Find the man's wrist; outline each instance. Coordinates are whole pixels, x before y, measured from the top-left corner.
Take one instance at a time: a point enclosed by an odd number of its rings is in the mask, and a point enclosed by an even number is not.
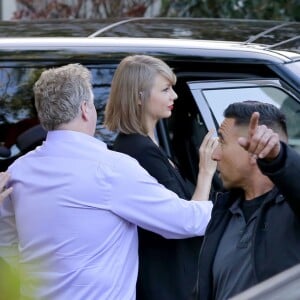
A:
[[[274,172],[280,169],[284,164],[286,157],[286,145],[282,142],[280,142],[280,149],[279,153],[276,158],[270,159],[262,158],[264,159],[258,159],[257,161],[258,165],[263,172]]]

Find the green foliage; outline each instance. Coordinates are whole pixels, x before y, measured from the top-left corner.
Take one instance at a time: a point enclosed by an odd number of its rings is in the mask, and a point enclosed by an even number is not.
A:
[[[224,18],[252,19],[279,20],[294,21],[292,20],[300,21],[300,0],[278,0],[274,1],[264,0],[184,0],[176,1],[162,0],[162,15],[170,16],[193,17]]]
[[[151,10],[155,16],[182,17],[226,18],[275,20],[300,21],[300,0],[275,0],[271,1],[267,0],[126,0],[121,1],[103,0],[59,0],[16,0],[18,9],[14,14],[14,19],[32,19],[75,18],[98,18],[121,17],[140,17],[145,15],[148,7],[159,1],[161,2],[161,7],[160,12]]]
[[[0,288],[1,292],[0,299],[15,300],[19,299],[19,282],[17,274],[10,268],[8,264],[6,264],[1,258],[0,261],[0,279],[1,277],[0,284]]]

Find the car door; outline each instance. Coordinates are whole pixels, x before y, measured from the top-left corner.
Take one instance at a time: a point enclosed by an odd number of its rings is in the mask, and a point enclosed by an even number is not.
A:
[[[215,128],[216,135],[219,126],[223,119],[223,112],[229,104],[238,101],[253,100],[272,103],[285,113],[287,120],[287,126],[289,137],[289,144],[300,152],[300,111],[299,92],[288,88],[284,83],[277,79],[256,79],[251,80],[241,79],[207,80],[191,81],[185,82],[187,89],[182,89],[178,91],[179,98],[176,100],[172,117],[165,121],[165,132],[167,132],[167,140],[169,154],[173,161],[177,162],[182,172],[191,182],[195,183],[197,178],[199,157],[199,147],[205,135],[209,129]],[[222,188],[219,180],[214,177],[213,187],[217,190]]]

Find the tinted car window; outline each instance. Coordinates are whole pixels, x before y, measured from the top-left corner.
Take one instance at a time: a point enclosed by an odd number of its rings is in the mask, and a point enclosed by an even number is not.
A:
[[[34,82],[38,79],[41,73],[46,68],[40,67],[16,67],[12,68],[0,68],[0,101],[1,105],[0,124],[0,171],[5,170],[9,164],[20,154],[21,149],[17,141],[20,136],[39,123],[34,105],[33,86]],[[103,127],[104,115],[104,110],[110,90],[110,84],[115,70],[115,66],[88,66],[92,73],[93,77],[93,87],[95,98],[95,105],[98,115],[96,130],[95,136],[110,145],[111,145],[116,135]],[[32,131],[32,134],[40,133],[40,131]],[[40,136],[37,136],[38,142],[42,141]],[[28,135],[23,137],[29,141]]]
[[[89,68],[91,72],[93,77],[93,81],[94,101],[98,116],[95,136],[102,140],[110,146],[111,146],[115,138],[115,134],[109,131],[103,126],[104,120],[104,112],[105,106],[109,96],[111,83],[115,70],[115,66],[90,66]]]
[[[33,84],[39,76],[43,69],[27,68],[0,68],[0,98],[2,109],[1,107],[2,112],[0,116],[0,137],[1,145],[10,148],[16,143],[17,136],[29,128],[39,123],[38,122],[36,112],[34,108],[34,104],[32,88]],[[14,149],[13,154],[18,150]]]

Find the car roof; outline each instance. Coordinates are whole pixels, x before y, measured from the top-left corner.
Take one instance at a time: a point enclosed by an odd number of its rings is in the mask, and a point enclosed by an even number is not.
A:
[[[117,58],[119,53],[121,58],[124,53],[144,53],[162,56],[178,56],[185,57],[187,60],[201,57],[208,59],[220,58],[224,59],[235,58],[239,60],[243,59],[263,60],[284,63],[300,60],[300,54],[286,51],[268,50],[264,46],[256,44],[247,44],[235,42],[214,41],[202,40],[168,39],[163,38],[99,37],[92,38],[64,37],[48,38],[44,37],[34,38],[0,38],[0,60],[5,60],[9,57],[26,57],[26,52],[30,55],[38,54],[40,55],[47,50],[48,56],[51,51],[56,53],[57,58],[63,52],[82,55],[83,52],[87,57],[90,55],[107,55],[111,57],[113,52]]]
[[[131,19],[69,20],[56,20],[9,22],[0,22],[0,60],[4,59],[6,55],[17,56],[21,53],[11,53],[17,47],[24,52],[41,52],[46,49],[58,52],[59,49],[66,49],[70,52],[86,51],[88,53],[116,53],[124,51],[124,53],[144,52],[148,54],[158,54],[171,56],[172,54],[190,57],[210,57],[237,58],[264,59],[276,62],[287,62],[300,60],[300,22],[290,22],[255,20],[219,19],[191,18],[129,18]]]

